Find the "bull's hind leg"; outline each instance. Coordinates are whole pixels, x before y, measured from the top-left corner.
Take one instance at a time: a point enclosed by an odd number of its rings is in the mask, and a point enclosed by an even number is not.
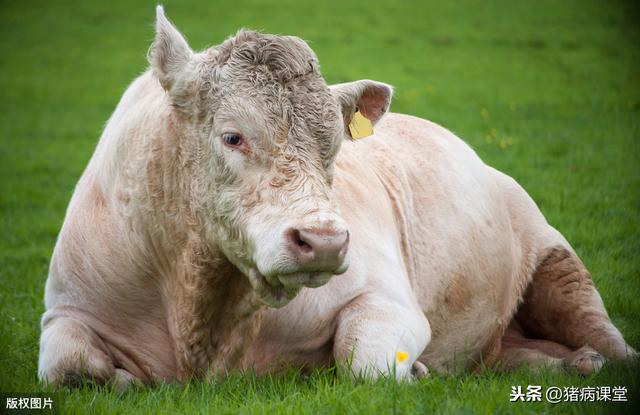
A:
[[[584,346],[574,351],[564,345],[548,340],[526,338],[517,321],[513,321],[502,338],[500,357],[501,367],[507,371],[523,365],[533,368],[564,369],[576,370],[583,375],[587,375],[597,371],[603,366],[605,360],[600,354],[588,346]]]
[[[625,341],[620,332],[610,321],[600,296],[593,283],[590,275],[578,257],[570,250],[562,246],[557,246],[550,250],[536,270],[531,283],[525,292],[524,301],[516,316],[527,337],[531,337],[548,340],[566,346],[575,351],[587,346],[594,349],[608,359],[625,359],[637,354]]]

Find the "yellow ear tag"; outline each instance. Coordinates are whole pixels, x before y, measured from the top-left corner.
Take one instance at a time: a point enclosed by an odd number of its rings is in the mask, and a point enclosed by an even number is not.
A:
[[[371,121],[362,115],[362,114],[359,110],[355,112],[349,125],[349,130],[353,139],[360,139],[369,136],[373,134],[373,127]]]
[[[398,363],[401,363],[405,361],[409,358],[409,354],[403,351],[397,351],[396,358]]]

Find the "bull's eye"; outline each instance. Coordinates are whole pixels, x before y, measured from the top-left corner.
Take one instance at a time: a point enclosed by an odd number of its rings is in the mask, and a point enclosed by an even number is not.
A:
[[[228,133],[223,135],[223,139],[225,143],[226,144],[232,146],[237,146],[241,144],[242,142],[242,137],[238,134],[232,133]]]

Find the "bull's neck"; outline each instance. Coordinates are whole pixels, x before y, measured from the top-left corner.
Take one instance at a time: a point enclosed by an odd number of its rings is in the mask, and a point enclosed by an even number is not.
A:
[[[207,374],[223,374],[230,370],[243,367],[246,353],[257,335],[263,311],[248,280],[236,267],[231,264],[206,233],[200,202],[207,198],[197,184],[192,182],[196,177],[204,177],[205,172],[194,171],[199,167],[197,149],[184,144],[195,141],[194,137],[182,136],[183,132],[174,127],[179,124],[175,114],[168,118],[162,148],[158,150],[158,166],[150,165],[150,169],[159,168],[164,174],[150,176],[159,182],[149,182],[155,188],[174,189],[170,192],[160,192],[154,210],[160,214],[168,235],[173,235],[172,241],[168,241],[174,257],[170,271],[165,277],[168,281],[166,293],[169,307],[169,324],[173,337],[180,379]]]
[[[137,155],[130,162],[135,166],[131,169],[139,174],[134,177],[126,177],[131,184],[127,187],[135,189],[135,224],[145,238],[152,252],[162,252],[167,258],[183,255],[184,246],[191,241],[204,240],[204,226],[199,216],[205,197],[198,181],[204,173],[196,170],[201,168],[198,162],[198,149],[194,144],[198,141],[189,136],[189,128],[182,128],[184,122],[166,100],[156,114],[155,123],[150,123],[150,132],[130,144],[135,148],[130,152]],[[165,261],[159,271],[168,271],[173,261]]]
[[[186,133],[180,130],[177,126],[180,122],[179,115],[168,109],[162,119],[157,131],[146,138],[146,142],[142,144],[146,153],[142,160],[143,166],[139,169],[143,172],[141,178],[145,183],[140,188],[142,203],[142,207],[148,209],[148,213],[154,216],[154,224],[162,223],[168,226],[172,225],[182,229],[193,220],[194,212],[194,203],[198,200],[193,184],[198,172],[192,171],[197,166],[196,155],[185,142],[192,137],[185,137]]]
[[[210,254],[195,251],[187,252],[176,270],[176,274],[167,287],[169,326],[174,342],[179,379],[184,380],[192,376],[225,374],[230,370],[242,368],[246,363],[246,354],[257,335],[264,310],[258,303],[247,278],[225,259],[219,258],[212,258]]]

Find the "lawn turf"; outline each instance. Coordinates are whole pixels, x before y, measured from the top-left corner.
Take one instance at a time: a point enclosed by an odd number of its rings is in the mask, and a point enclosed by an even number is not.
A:
[[[200,49],[218,43],[241,27],[306,38],[317,54],[329,84],[371,77],[397,87],[391,110],[423,117],[444,125],[469,142],[486,162],[516,178],[537,202],[551,224],[566,236],[591,272],[612,319],[632,346],[640,348],[640,51],[639,6],[629,1],[561,1],[368,1],[359,3],[331,0],[321,2],[238,0],[229,3],[208,1],[165,1],[166,13],[185,34],[193,48]],[[0,255],[0,392],[29,392],[45,390],[36,379],[39,327],[48,262],[73,188],[93,151],[105,123],[129,82],[147,66],[145,55],[153,36],[154,2],[106,1],[0,1]],[[221,382],[163,386],[120,394],[108,389],[86,387],[56,395],[63,413],[111,412],[218,413],[250,412],[267,413],[437,413],[624,412],[639,404],[638,379],[640,365],[611,365],[587,380],[573,375],[519,371],[510,375],[491,373],[450,377],[436,376],[408,385],[382,380],[373,384],[336,379],[329,369],[302,378],[293,370],[282,376],[259,378],[235,375]],[[608,403],[509,403],[511,385],[553,386],[626,385],[631,402],[627,405]]]

